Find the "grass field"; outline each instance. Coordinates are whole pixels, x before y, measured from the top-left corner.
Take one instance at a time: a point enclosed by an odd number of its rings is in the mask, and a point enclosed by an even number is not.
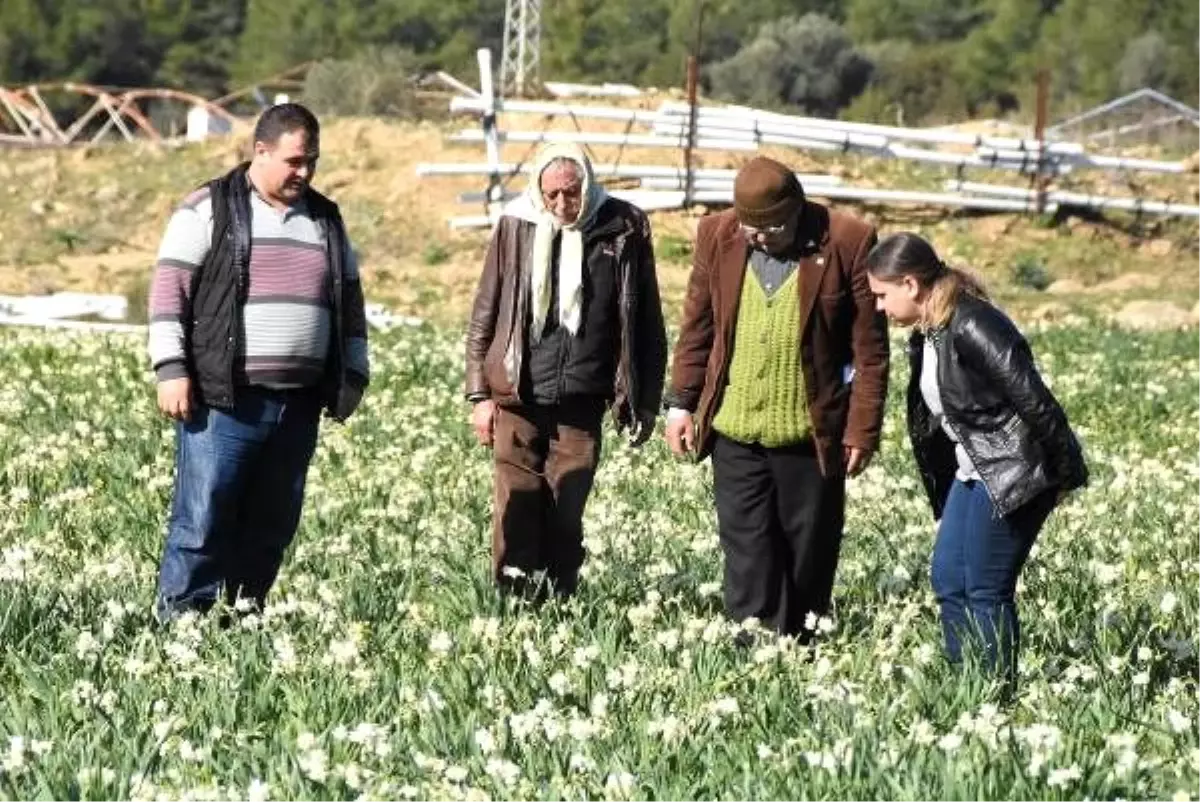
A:
[[[900,398],[907,368],[896,358],[883,452],[864,476],[852,482],[835,612],[811,652],[767,638],[752,650],[737,651],[719,609],[720,564],[708,466],[674,463],[660,439],[633,453],[612,434],[585,521],[589,559],[580,596],[536,611],[499,606],[488,582],[489,462],[472,440],[461,400],[461,329],[424,326],[397,329],[372,340],[375,379],[362,412],[346,427],[326,426],[312,471],[303,524],[267,611],[222,630],[213,617],[159,630],[149,614],[172,473],[172,430],[156,413],[142,338],[0,330],[0,798],[784,798],[1195,799],[1200,776],[1197,693],[1198,364],[1196,330],[1134,335],[1093,322],[1030,331],[1036,355],[1085,442],[1093,482],[1051,516],[1018,591],[1025,635],[1020,693],[1011,706],[996,706],[994,690],[975,673],[953,674],[943,662],[927,571],[934,530],[904,439]]]

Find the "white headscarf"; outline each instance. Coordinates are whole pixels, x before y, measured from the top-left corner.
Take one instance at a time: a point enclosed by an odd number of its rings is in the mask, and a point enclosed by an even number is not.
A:
[[[608,197],[603,187],[595,181],[590,160],[576,144],[552,144],[542,147],[529,171],[529,179],[525,192],[506,207],[502,213],[535,223],[536,228],[529,272],[532,316],[530,330],[531,342],[537,342],[543,332],[550,305],[551,275],[554,237],[560,232],[562,236],[559,255],[558,294],[559,323],[573,336],[578,332],[582,317],[583,235],[593,224],[599,209]],[[582,177],[582,196],[580,210],[575,221],[566,225],[561,224],[545,206],[540,184],[542,172],[554,160],[564,158],[576,162]]]

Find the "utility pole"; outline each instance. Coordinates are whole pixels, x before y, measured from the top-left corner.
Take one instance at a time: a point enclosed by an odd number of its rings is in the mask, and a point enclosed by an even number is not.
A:
[[[690,208],[694,194],[693,150],[696,143],[698,66],[702,44],[702,31],[704,8],[704,0],[699,0],[695,10],[695,26],[693,46],[686,62],[686,87],[689,109],[687,136],[684,153],[685,167],[684,198],[684,206]]]
[[[507,0],[506,5],[500,81],[500,88],[502,96],[521,96],[537,87],[540,82],[540,41],[542,0]]]
[[[1038,70],[1036,78],[1036,93],[1035,136],[1038,141],[1037,166],[1035,176],[1035,202],[1036,210],[1039,215],[1045,212],[1047,184],[1047,168],[1045,133],[1048,116],[1049,74],[1048,70],[1044,68]]]

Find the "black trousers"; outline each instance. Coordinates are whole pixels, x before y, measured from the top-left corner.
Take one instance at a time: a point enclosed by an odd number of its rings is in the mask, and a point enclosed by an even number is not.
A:
[[[823,616],[829,609],[844,526],[845,477],[823,477],[811,441],[790,447],[771,448],[737,442],[718,434],[713,450],[714,486],[720,539],[725,558],[724,599],[727,614],[736,622],[755,616],[765,626],[785,635],[797,635],[807,640],[804,625],[808,612]]]

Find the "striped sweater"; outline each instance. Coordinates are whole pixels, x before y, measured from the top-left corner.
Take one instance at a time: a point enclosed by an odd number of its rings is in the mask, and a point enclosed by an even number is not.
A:
[[[251,196],[251,245],[246,303],[241,308],[243,354],[239,353],[237,383],[280,389],[313,386],[321,380],[330,345],[333,313],[323,231],[301,203],[280,212],[252,191]],[[209,188],[204,187],[189,195],[172,215],[160,246],[150,293],[149,353],[159,382],[187,375],[184,332],[193,272],[208,256],[212,234],[213,214]],[[369,376],[366,336],[352,336],[347,339],[347,369],[359,375],[365,383]],[[348,246],[344,280],[347,286],[359,282],[356,258]]]

